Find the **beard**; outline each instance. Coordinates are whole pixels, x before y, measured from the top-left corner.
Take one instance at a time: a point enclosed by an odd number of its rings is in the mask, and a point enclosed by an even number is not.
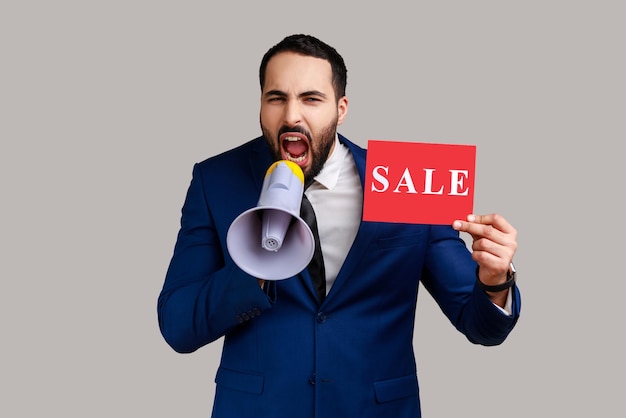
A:
[[[267,141],[275,161],[282,160],[281,148],[282,146],[279,140],[281,134],[287,132],[297,132],[305,135],[308,139],[310,146],[308,151],[311,164],[309,168],[304,172],[305,180],[305,188],[308,187],[316,176],[320,173],[328,158],[335,140],[338,119],[336,118],[321,130],[320,134],[316,140],[313,139],[311,133],[307,130],[299,126],[293,127],[282,126],[278,133],[274,138],[267,129],[261,124],[262,132]]]

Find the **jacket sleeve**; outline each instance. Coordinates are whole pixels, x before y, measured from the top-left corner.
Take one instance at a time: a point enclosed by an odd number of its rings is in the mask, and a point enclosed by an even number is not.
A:
[[[485,292],[476,285],[476,262],[471,258],[471,254],[457,232],[447,226],[432,226],[429,241],[429,247],[422,279],[424,285],[453,325],[473,343],[489,346],[501,344],[507,337],[514,327],[519,317],[521,304],[521,299],[517,286],[512,286],[512,315],[507,315],[492,303]]]
[[[256,279],[241,270],[225,255],[224,240],[220,238],[220,231],[225,231],[228,226],[216,225],[205,194],[209,192],[203,185],[203,181],[198,163],[194,167],[192,178],[182,210],[181,225],[170,264],[166,274],[164,285],[158,298],[157,308],[159,327],[164,339],[174,350],[184,353],[191,352],[217,339],[271,307],[271,299],[260,287]],[[274,287],[270,285],[268,288],[270,292]]]

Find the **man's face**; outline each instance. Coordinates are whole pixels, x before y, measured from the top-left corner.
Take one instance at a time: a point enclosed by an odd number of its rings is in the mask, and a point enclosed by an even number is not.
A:
[[[292,161],[300,166],[309,180],[319,173],[333,148],[337,126],[343,122],[347,111],[347,97],[342,97],[337,102],[332,84],[332,71],[328,61],[322,59],[285,52],[272,57],[268,63],[261,97],[260,118],[261,128],[276,159],[284,159]]]

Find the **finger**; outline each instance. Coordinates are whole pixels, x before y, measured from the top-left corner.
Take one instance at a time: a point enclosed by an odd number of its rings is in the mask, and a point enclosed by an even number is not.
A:
[[[496,243],[495,241],[485,238],[479,238],[473,240],[472,245],[472,251],[477,252],[484,252],[492,254],[499,256],[507,253],[506,248],[504,245]]]
[[[500,243],[509,240],[515,240],[518,232],[501,216],[497,214],[483,215],[478,215],[472,214],[467,217],[467,221],[457,220],[453,222],[452,227],[457,230],[469,233],[475,239],[485,237],[492,239]]]
[[[472,246],[473,251],[483,251],[498,255],[499,257],[510,258],[517,250],[516,231],[508,234],[498,230],[492,226],[468,222],[456,221],[453,225],[455,229],[469,233],[472,237],[473,241]]]
[[[486,272],[489,271],[500,271],[504,272],[508,266],[506,259],[504,259],[498,255],[492,252],[476,250],[472,252],[472,258],[480,265],[482,270]]]
[[[493,240],[497,239],[496,235],[500,234],[501,236],[502,233],[494,228],[490,225],[488,225],[466,221],[456,220],[452,225],[455,230],[465,232],[471,235],[474,240],[482,238],[488,238]]]
[[[516,233],[515,228],[502,216],[496,213],[482,215],[472,214],[468,215],[467,220],[469,222],[492,226],[498,230],[507,233]]]

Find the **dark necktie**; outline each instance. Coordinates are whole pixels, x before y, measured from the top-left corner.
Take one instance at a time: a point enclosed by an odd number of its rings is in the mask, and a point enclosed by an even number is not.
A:
[[[326,295],[326,283],[324,263],[321,248],[315,213],[311,204],[307,197],[303,193],[303,197],[301,205],[301,217],[309,226],[313,234],[315,241],[315,248],[313,256],[308,266],[308,269],[313,281],[314,286],[320,303],[323,301]]]

